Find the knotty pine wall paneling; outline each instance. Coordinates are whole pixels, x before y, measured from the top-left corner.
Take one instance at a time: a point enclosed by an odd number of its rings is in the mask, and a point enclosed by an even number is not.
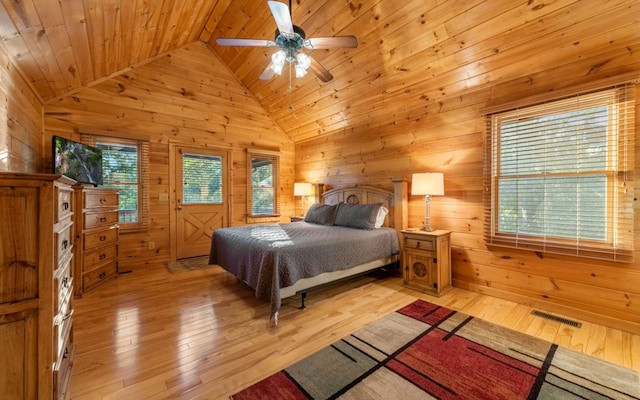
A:
[[[325,184],[325,189],[354,184],[365,184],[392,190],[391,176],[410,179],[413,172],[439,171],[445,174],[445,196],[432,196],[431,211],[431,224],[434,228],[451,230],[453,286],[515,301],[545,310],[634,332],[640,332],[640,252],[636,251],[635,261],[631,264],[610,262],[508,249],[488,249],[483,243],[483,135],[484,123],[479,110],[492,102],[518,99],[521,94],[543,93],[563,85],[559,82],[580,83],[577,79],[566,82],[567,70],[550,74],[557,84],[541,78],[542,74],[536,74],[535,84],[525,79],[504,82],[488,88],[446,97],[422,107],[409,109],[376,107],[375,101],[370,104],[372,117],[353,118],[362,123],[333,131],[313,139],[296,142],[295,161],[296,180]],[[424,223],[424,197],[409,195],[409,226],[419,227]],[[640,146],[640,135],[636,135],[636,149]],[[636,192],[639,174],[640,168],[636,169]],[[636,125],[640,120],[640,112],[636,112]],[[636,165],[640,167],[640,157],[636,157]],[[636,222],[636,231],[640,232],[640,224]]]
[[[0,45],[0,171],[21,172],[28,172],[33,173],[42,172],[43,130],[43,106],[42,101],[29,84],[18,71],[6,53],[4,47]]]
[[[271,119],[257,102],[204,43],[193,43],[163,57],[69,96],[58,99],[44,106],[46,143],[52,135],[59,135],[78,140],[81,132],[120,136],[145,137],[150,139],[150,229],[146,233],[121,233],[120,264],[126,269],[144,268],[145,264],[168,260],[170,256],[170,214],[174,208],[172,204],[160,201],[160,194],[169,194],[169,158],[170,144],[181,144],[193,147],[218,148],[231,151],[230,165],[232,172],[230,226],[246,225],[246,147],[281,150],[281,176],[279,191],[281,202],[282,222],[288,222],[288,216],[293,214],[293,142]],[[148,241],[155,241],[156,249],[148,249]]]

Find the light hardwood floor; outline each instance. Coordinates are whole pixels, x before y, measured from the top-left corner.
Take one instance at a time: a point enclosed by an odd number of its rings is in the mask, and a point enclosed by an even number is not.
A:
[[[76,351],[71,384],[71,398],[75,400],[100,399],[222,399],[351,333],[362,326],[419,298],[527,333],[626,367],[640,370],[640,336],[584,322],[580,329],[532,316],[530,307],[454,288],[439,299],[404,288],[400,278],[363,277],[311,293],[307,299],[307,309],[299,311],[299,297],[285,299],[278,327],[269,325],[268,304],[253,297],[252,291],[217,266],[207,270],[171,274],[161,265],[154,265],[147,271],[124,274],[76,300],[74,318]]]

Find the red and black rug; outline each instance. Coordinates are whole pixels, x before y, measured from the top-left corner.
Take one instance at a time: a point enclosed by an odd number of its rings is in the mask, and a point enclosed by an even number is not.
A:
[[[423,301],[419,300],[361,329],[353,334],[232,396],[234,400],[257,399],[382,399],[386,400],[439,399],[640,399],[640,372],[623,368],[524,334]]]

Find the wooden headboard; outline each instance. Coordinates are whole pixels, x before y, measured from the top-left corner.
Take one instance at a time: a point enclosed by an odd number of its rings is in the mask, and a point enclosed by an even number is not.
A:
[[[340,203],[357,204],[367,204],[382,203],[389,211],[385,219],[384,226],[391,227],[400,230],[406,228],[406,195],[406,182],[403,180],[394,181],[395,185],[395,192],[392,192],[368,186],[361,186],[338,188],[331,189],[321,194],[322,203],[332,205]]]

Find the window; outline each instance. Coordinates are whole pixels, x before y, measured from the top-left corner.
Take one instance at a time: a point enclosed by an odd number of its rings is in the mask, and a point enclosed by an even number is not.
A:
[[[103,187],[119,189],[119,212],[120,232],[129,232],[142,231],[148,229],[148,196],[147,189],[149,185],[148,178],[149,171],[148,162],[149,145],[147,141],[96,136],[84,134],[81,141],[97,147],[103,151]]]
[[[279,170],[279,153],[270,151],[256,150],[248,149],[248,190],[247,213],[249,217],[277,217],[280,213],[277,193]]]
[[[205,155],[182,153],[183,200],[183,204],[223,204],[222,172],[222,157]]]
[[[628,262],[632,261],[633,245],[633,208],[634,94],[632,88],[620,87],[576,96],[533,106],[486,115],[485,184],[485,240],[488,245],[521,248],[530,250]]]

